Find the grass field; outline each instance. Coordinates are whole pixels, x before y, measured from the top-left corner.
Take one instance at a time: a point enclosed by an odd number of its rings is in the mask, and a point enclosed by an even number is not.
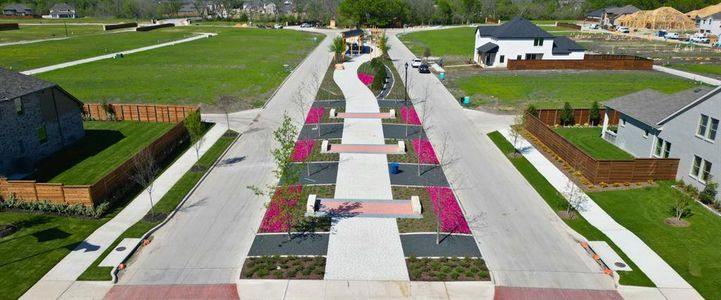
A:
[[[719,286],[721,279],[721,253],[718,248],[721,243],[721,218],[694,202],[691,206],[692,215],[686,219],[690,223],[690,227],[682,228],[672,227],[664,223],[665,218],[671,217],[671,207],[674,203],[671,182],[659,182],[657,187],[652,187],[622,191],[613,191],[590,193],[591,198],[619,223],[639,237],[668,263],[706,299],[721,299],[721,290]]]
[[[717,78],[721,77],[721,65],[715,64],[672,64],[667,66],[669,67],[685,71],[699,74],[704,75],[709,75]]]
[[[169,123],[156,123],[127,121],[113,122],[90,121],[84,123],[86,136],[81,140],[44,160],[38,164],[40,168],[28,178],[44,182],[53,182],[74,185],[92,184],[128,159],[138,151],[158,138],[176,124]]]
[[[439,56],[444,58],[446,65],[457,64],[462,64],[473,57],[475,27],[461,27],[438,30],[432,30],[416,32],[401,35],[399,38],[416,56],[421,57],[425,48],[430,48],[432,56]]]
[[[100,25],[70,25],[66,26],[61,24],[59,25],[28,25],[20,24],[20,30],[11,30],[1,31],[0,36],[0,43],[13,42],[18,41],[33,40],[66,37],[66,28],[67,30],[67,37],[73,37],[92,34],[98,34],[103,32],[103,27]]]
[[[113,267],[99,267],[98,265],[117,244],[125,238],[140,238],[148,231],[157,225],[163,218],[156,217],[149,219],[142,219],[129,228],[117,238],[115,242],[80,276],[79,280],[111,280],[110,272]],[[154,206],[154,210],[157,215],[166,216],[175,209],[180,202],[190,191],[204,175],[206,171],[200,171],[188,170]],[[200,170],[207,170],[231,144],[235,139],[237,132],[229,131],[217,141],[211,147],[200,159],[195,165]]]
[[[692,81],[658,72],[646,71],[518,71],[480,72],[476,71],[465,74],[452,74],[448,81],[448,85],[455,97],[471,96],[475,104],[482,106],[495,105],[497,100],[499,106],[512,108],[523,107],[531,102],[541,108],[561,108],[566,100],[575,108],[585,108],[590,107],[593,101],[604,101],[648,88],[654,89],[666,93],[674,93],[694,87],[696,84]]]
[[[555,131],[586,153],[592,157],[599,160],[629,160],[634,158],[632,155],[620,149],[614,145],[608,142],[601,137],[602,128],[595,127],[591,128],[556,128]]]
[[[156,31],[144,32],[122,32],[110,34],[103,34],[91,35],[62,40],[0,47],[0,66],[17,70],[25,70],[40,67],[106,54],[123,51],[166,42],[192,36],[192,33],[170,29],[161,29]],[[37,26],[41,28],[50,26]]]
[[[228,28],[215,37],[130,55],[122,59],[106,60],[85,64],[40,74],[40,78],[56,82],[83,101],[97,102],[105,100],[117,102],[179,104],[212,104],[220,95],[234,95],[245,105],[239,105],[238,109],[261,105],[289,73],[283,64],[295,67],[321,39],[318,35],[287,30],[237,29]]]
[[[620,283],[624,285],[647,286],[655,286],[647,277],[610,239],[578,214],[575,219],[567,220],[563,220],[567,225],[590,241],[606,241],[633,270],[629,272],[620,272]],[[566,210],[567,202],[558,192],[526,158],[521,156],[521,157],[508,158],[516,168],[554,211]],[[513,147],[498,131],[488,134],[489,137],[503,153],[507,155],[515,152]]]

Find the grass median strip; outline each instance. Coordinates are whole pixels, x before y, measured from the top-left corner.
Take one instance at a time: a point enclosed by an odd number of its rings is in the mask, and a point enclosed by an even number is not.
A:
[[[567,202],[558,192],[528,160],[524,156],[514,157],[508,156],[514,152],[513,144],[509,143],[499,132],[495,131],[487,135],[505,156],[506,155],[511,162],[516,168],[554,211],[564,210],[567,206]],[[573,219],[562,219],[567,225],[590,241],[606,241],[633,270],[629,272],[619,272],[620,276],[620,283],[624,285],[641,286],[646,286],[651,287],[655,286],[645,274],[604,234],[585,220],[582,216],[578,215]]]
[[[232,131],[227,131],[196,163],[193,167],[180,178],[174,185],[157,203],[154,207],[155,217],[148,215],[121,234],[111,246],[80,276],[79,280],[111,280],[110,272],[113,267],[99,267],[98,265],[117,245],[123,238],[139,238],[162,221],[169,213],[173,211],[182,200],[198,182],[209,168],[233,142],[238,134]]]

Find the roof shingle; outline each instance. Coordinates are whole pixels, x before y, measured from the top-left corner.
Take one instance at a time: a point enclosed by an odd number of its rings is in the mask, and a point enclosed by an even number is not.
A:
[[[607,101],[602,103],[607,107],[644,123],[655,128],[659,128],[661,121],[711,91],[710,88],[705,87],[701,88],[696,88],[669,95],[651,89],[647,89]]]
[[[0,68],[0,102],[5,101],[51,87],[56,86],[56,84],[30,76],[25,75],[2,68]]]

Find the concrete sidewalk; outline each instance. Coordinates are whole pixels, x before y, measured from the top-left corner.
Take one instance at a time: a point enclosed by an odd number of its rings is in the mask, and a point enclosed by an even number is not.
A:
[[[32,75],[51,71],[64,68],[96,61],[113,58],[117,53],[130,54],[141,52],[174,45],[192,41],[217,35],[214,33],[199,33],[198,35],[188,38],[144,47],[122,51],[115,52],[115,53],[98,56],[67,62],[59,64],[28,70],[20,73],[27,75]]]
[[[704,76],[688,72],[678,70],[662,66],[654,65],[653,70],[662,72],[681,77],[696,81],[699,81],[710,85],[719,86],[721,85],[721,81],[719,80]]]
[[[586,198],[585,208],[579,212],[589,223],[601,231],[607,236],[641,269],[658,288],[667,299],[703,299],[677,272],[639,238],[630,231],[619,224],[589,197],[581,191],[580,197]],[[523,138],[519,138],[518,145],[519,149],[523,149],[522,154],[548,181],[554,188],[568,198],[569,189],[569,178],[562,172],[530,143]],[[510,129],[500,131],[507,140],[512,141]],[[582,191],[579,187],[575,190]]]
[[[409,280],[396,220],[392,218],[347,218],[341,217],[333,219],[328,247],[325,279],[332,280],[338,279],[347,280]],[[336,199],[392,199],[392,195],[387,156],[382,154],[341,153],[339,162],[335,193]],[[381,111],[374,95],[357,77],[357,69],[361,64],[370,60],[370,54],[355,57],[352,61],[344,63],[345,70],[336,70],[333,77],[345,96],[347,113],[363,112],[372,113]],[[381,119],[358,119],[350,118],[344,120],[342,144],[385,145]]]
[[[60,297],[74,282],[124,231],[143,218],[150,209],[150,203],[147,192],[144,191],[134,199],[120,212],[113,218],[96,230],[71,252],[67,255],[47,273],[30,289],[20,299],[55,299]],[[155,180],[153,191],[153,198],[156,202],[163,197],[178,180],[198,161],[195,151],[189,150],[183,154]],[[200,157],[221,137],[226,130],[224,126],[217,124],[207,132],[199,151]]]

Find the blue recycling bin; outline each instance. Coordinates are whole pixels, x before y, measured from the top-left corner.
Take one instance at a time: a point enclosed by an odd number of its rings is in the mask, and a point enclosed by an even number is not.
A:
[[[390,173],[394,175],[399,173],[400,171],[400,164],[396,162],[394,162],[389,164],[390,169]]]
[[[442,71],[439,75],[439,78],[442,82],[445,78],[445,73],[443,72]]]
[[[463,100],[463,104],[466,105],[470,104],[471,100],[470,102],[470,97],[468,96],[464,96]]]

